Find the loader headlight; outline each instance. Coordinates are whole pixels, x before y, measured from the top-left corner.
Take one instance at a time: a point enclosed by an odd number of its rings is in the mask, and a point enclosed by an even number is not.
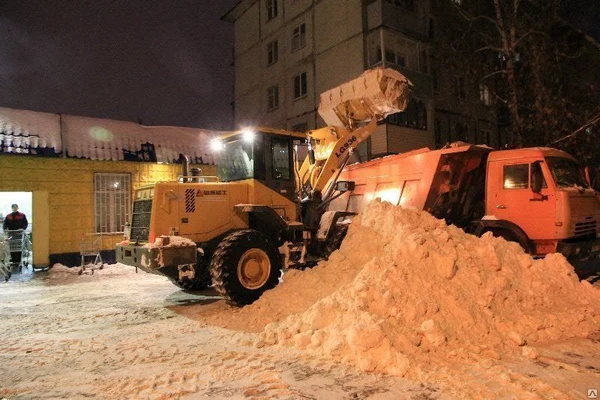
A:
[[[219,139],[213,139],[210,144],[212,152],[219,152],[223,150],[224,148],[224,143]]]
[[[249,143],[253,141],[256,133],[251,130],[246,130],[242,132],[242,137],[245,142]]]

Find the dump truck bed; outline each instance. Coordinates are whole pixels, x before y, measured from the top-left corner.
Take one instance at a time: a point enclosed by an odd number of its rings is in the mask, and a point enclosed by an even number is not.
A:
[[[356,186],[353,192],[334,201],[330,209],[343,209],[348,211],[359,212],[372,200],[376,198],[406,207],[413,207],[427,211],[438,217],[447,219],[449,223],[464,225],[476,213],[483,214],[483,194],[485,190],[485,162],[487,155],[492,149],[484,146],[464,145],[438,150],[424,148],[397,155],[389,156],[367,162],[349,166],[341,173],[340,180],[354,181]]]

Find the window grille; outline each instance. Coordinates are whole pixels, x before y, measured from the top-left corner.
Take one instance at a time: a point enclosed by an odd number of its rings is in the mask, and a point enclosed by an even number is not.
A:
[[[123,232],[125,222],[129,220],[131,205],[131,174],[94,173],[94,180],[95,212],[95,229],[96,233],[116,233]]]

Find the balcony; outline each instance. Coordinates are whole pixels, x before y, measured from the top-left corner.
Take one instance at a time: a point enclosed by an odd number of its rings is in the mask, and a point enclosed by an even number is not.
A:
[[[424,13],[417,7],[424,7],[422,1],[415,1],[415,11],[410,11],[405,8],[395,4],[393,0],[375,0],[368,5],[367,11],[368,27],[370,31],[379,27],[387,27],[406,34],[414,39],[425,41],[428,40],[426,34],[426,28],[422,23],[422,19],[419,13]]]

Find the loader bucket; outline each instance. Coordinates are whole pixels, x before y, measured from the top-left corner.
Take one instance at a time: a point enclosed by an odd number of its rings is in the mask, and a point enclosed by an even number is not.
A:
[[[398,71],[388,68],[376,68],[366,71],[359,77],[321,94],[320,98],[319,113],[327,125],[342,125],[347,127],[358,122],[369,122],[374,116],[378,121],[389,115],[406,110],[412,83]]]

